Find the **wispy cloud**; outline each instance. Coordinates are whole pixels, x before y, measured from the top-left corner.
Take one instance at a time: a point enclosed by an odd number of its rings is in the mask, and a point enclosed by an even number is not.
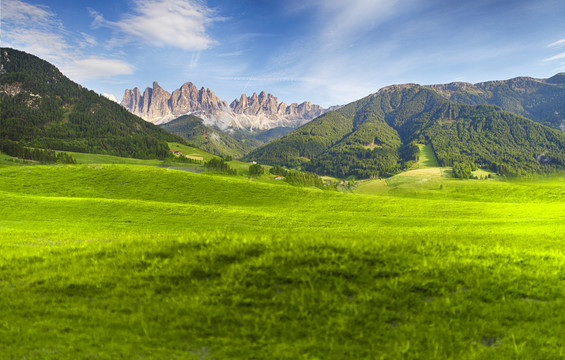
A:
[[[238,56],[244,53],[246,51],[242,50],[239,50],[237,51],[225,53],[221,53],[216,56],[223,57],[233,57]]]
[[[39,5],[40,6],[33,5],[17,0],[3,0],[2,7],[2,19],[8,21],[12,24],[21,26],[33,23],[39,26],[45,26],[56,22],[60,24],[56,19],[55,15],[48,7]]]
[[[388,42],[384,41],[377,44],[368,41],[383,24],[388,23],[396,16],[410,9],[411,0],[335,0],[331,1],[319,0],[304,1],[300,0],[290,0],[284,5],[290,17],[302,17],[308,20],[309,26],[305,27],[307,33],[298,34],[294,40],[283,44],[265,60],[265,65],[256,76],[249,79],[253,82],[257,78],[270,80],[274,83],[280,83],[284,80],[277,79],[270,74],[281,74],[280,78],[291,79],[296,82],[296,86],[291,87],[280,84],[281,96],[290,96],[296,98],[297,94],[304,99],[309,99],[314,93],[316,98],[325,100],[319,105],[328,106],[355,100],[378,90],[380,71],[375,65],[388,50]]]
[[[322,17],[331,20],[327,23],[326,32],[327,36],[334,38],[348,37],[358,32],[370,29],[378,25],[382,20],[386,18],[397,9],[398,0],[358,0],[354,1],[346,0],[336,0],[332,1],[321,1],[318,5]]]
[[[197,67],[199,59],[200,59],[200,52],[196,52],[191,55],[191,59],[189,65],[190,68],[194,68]]]
[[[280,76],[266,76],[262,77],[254,76],[216,76],[218,77],[214,77],[219,80],[238,81],[262,81],[287,82],[291,82],[298,81],[297,79],[288,77]]]
[[[80,34],[82,38],[79,43],[80,47],[83,48],[90,47],[98,45],[98,43],[96,39],[92,36],[86,33],[82,32]]]
[[[558,40],[552,43],[547,46],[548,48],[564,46],[565,44],[565,39],[560,39],[562,40]]]
[[[216,43],[207,33],[206,29],[212,22],[222,20],[222,18],[216,15],[215,11],[207,7],[201,2],[193,0],[133,0],[134,8],[133,13],[127,14],[117,21],[108,20],[94,9],[89,9],[93,18],[92,27],[108,27],[116,31],[115,36],[120,40],[114,39],[113,44],[135,41],[146,43],[156,46],[170,46],[184,50],[197,51],[208,49]]]
[[[55,15],[48,7],[32,5],[19,0],[3,0],[1,21],[2,25],[2,38],[4,46],[8,46],[17,47],[51,61],[61,61],[63,55],[71,51],[71,48],[65,40],[62,25]]]
[[[20,49],[31,53],[50,62],[59,63],[63,62],[73,50],[61,35],[54,32],[49,32],[42,29],[24,28],[12,28],[8,26],[3,26],[3,45],[6,46]]]
[[[559,60],[559,64],[557,66],[554,70],[560,72],[565,71],[565,62],[563,61],[565,58],[565,52],[562,52],[547,58],[543,59],[543,62],[548,63],[555,63],[555,61]],[[547,47],[550,48],[559,48],[563,46],[565,46],[565,39],[561,39],[549,44]]]
[[[73,79],[80,80],[103,77],[110,77],[118,75],[133,73],[134,67],[128,63],[121,60],[91,57],[74,61],[65,66],[62,70]]]
[[[59,18],[49,7],[33,5],[20,0],[2,0],[2,39],[3,45],[20,49],[31,53],[55,64],[68,76],[75,80],[112,77],[116,75],[129,74],[133,73],[133,67],[124,61],[110,58],[92,57],[86,54],[83,50],[97,45],[96,39],[87,33],[73,34],[66,31]]]
[[[290,1],[290,10],[298,12],[312,12],[317,19],[316,27],[319,29],[319,34],[324,41],[330,43],[349,42],[352,38],[376,27],[386,20],[392,15],[403,9],[407,8],[410,1],[403,1],[401,6],[401,1],[397,0],[338,0],[328,1],[324,0],[302,1]]]
[[[544,59],[544,61],[549,62],[549,61],[553,61],[561,59],[565,59],[565,52],[563,52],[561,53],[548,58]]]

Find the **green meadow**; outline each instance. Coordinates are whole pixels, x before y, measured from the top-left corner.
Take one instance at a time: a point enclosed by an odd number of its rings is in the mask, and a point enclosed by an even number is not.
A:
[[[420,144],[418,145],[420,150],[419,157],[418,161],[420,169],[437,167],[439,166],[437,160],[432,148],[431,145],[426,145]]]
[[[565,357],[565,175],[515,180],[456,180],[432,164],[385,180],[365,181],[352,193],[296,187],[276,181],[256,181],[245,177],[180,171],[127,161],[79,160],[90,164],[19,166],[1,154],[0,158],[0,359],[534,359],[559,359]]]

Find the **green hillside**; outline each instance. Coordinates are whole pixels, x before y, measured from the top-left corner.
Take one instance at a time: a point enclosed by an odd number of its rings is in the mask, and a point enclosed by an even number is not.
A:
[[[0,48],[0,61],[3,71],[0,75],[0,141],[8,139],[30,147],[104,154],[140,158],[165,158],[168,154],[167,141],[182,141],[179,137],[172,135],[133,115],[116,103],[82,87],[68,79],[55,67],[47,62],[27,53],[8,48]]]
[[[419,147],[418,164],[418,168],[421,169],[437,167],[439,166],[437,159],[433,150],[430,145],[423,145],[419,144],[418,147]]]
[[[540,178],[529,181],[482,181],[441,178],[390,183],[390,190],[374,197],[251,181],[244,177],[215,176],[136,165],[9,166],[0,169],[0,352],[7,359],[147,358],[156,359],[253,359],[459,358],[492,359],[525,358],[559,359],[565,348],[561,332],[565,292],[563,283],[565,218],[563,178]]]
[[[441,166],[452,166],[455,162],[475,165],[493,170],[505,175],[513,175],[549,172],[565,168],[565,133],[543,126],[525,118],[489,105],[472,106],[456,104],[447,100],[432,90],[415,85],[389,87],[365,98],[323,115],[291,133],[251,152],[244,158],[274,165],[299,166],[308,171],[340,177],[354,176],[361,178],[390,176],[409,166],[418,156],[419,150],[417,143],[425,143],[432,146]]]
[[[192,115],[186,115],[159,126],[168,132],[179,136],[185,139],[190,143],[195,145],[200,148],[217,155],[226,156],[231,156],[235,158],[239,158],[261,144],[261,142],[250,138],[245,138],[241,137],[235,138],[228,133],[222,131],[205,125],[202,119]]]
[[[201,118],[193,115],[185,115],[159,126],[163,129],[184,139],[190,143],[209,152],[222,156],[231,156],[235,158],[239,158],[252,151],[252,150],[265,143],[283,136],[294,130],[294,128],[280,127],[264,130],[231,129],[228,131],[223,131],[214,127],[206,126]]]
[[[430,87],[451,101],[461,104],[475,105],[480,104],[489,104],[498,106],[505,110],[528,118],[556,129],[565,130],[565,83],[565,73],[560,73],[548,79],[537,79],[526,77],[522,77],[501,81],[491,81],[477,84],[455,83]]]

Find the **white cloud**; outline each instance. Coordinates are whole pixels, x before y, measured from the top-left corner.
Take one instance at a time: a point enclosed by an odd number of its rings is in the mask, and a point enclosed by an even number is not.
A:
[[[200,58],[200,52],[196,52],[191,55],[191,59],[189,65],[190,68],[195,68],[198,64],[198,62]]]
[[[552,43],[547,46],[548,48],[555,47],[559,47],[565,45],[565,39],[561,39],[561,40],[556,41]]]
[[[255,76],[218,76],[214,78],[221,80],[236,81],[253,81],[262,82],[260,81],[267,82],[294,82],[299,80],[293,78],[281,76],[265,76],[261,77]]]
[[[245,52],[244,50],[239,50],[237,51],[225,53],[221,53],[216,56],[220,57],[234,57],[239,56]]]
[[[563,52],[561,53],[545,59],[543,60],[547,62],[561,59],[564,59],[565,57],[565,52]]]
[[[117,103],[119,103],[115,95],[108,93],[102,93],[102,96],[106,97],[108,99]]]
[[[553,56],[543,59],[543,62],[554,62],[557,60],[561,60],[559,63],[558,67],[553,70],[559,72],[565,71],[565,62],[561,61],[565,58],[565,52],[561,52]],[[565,45],[565,39],[561,39],[552,43],[547,46],[549,48],[557,48],[562,46]]]
[[[59,18],[48,7],[33,5],[20,0],[2,0],[2,40],[3,46],[13,47],[30,53],[48,61],[59,67],[64,74],[75,80],[79,80],[110,77],[116,75],[129,74],[133,73],[133,67],[124,61],[115,59],[106,59],[99,57],[90,57],[83,52],[85,48],[96,46],[98,41],[92,36],[85,33],[74,35],[65,30]]]
[[[29,28],[13,28],[8,31],[4,31],[3,34],[4,46],[7,46],[20,49],[33,54],[41,58],[54,63],[61,63],[72,49],[60,34],[52,32],[46,32],[41,30]]]
[[[186,50],[198,51],[210,48],[215,42],[206,32],[206,28],[213,22],[222,19],[216,16],[214,10],[208,8],[203,4],[194,0],[133,0],[135,7],[135,13],[126,15],[117,21],[104,20],[103,15],[93,10],[89,10],[94,19],[92,24],[93,28],[103,26],[114,29],[118,38],[123,37],[123,39],[113,39],[110,44],[115,45],[122,42],[135,40],[148,43],[155,46],[170,46]]]
[[[82,48],[96,46],[98,43],[94,37],[86,33],[82,32],[79,34],[83,37],[82,38],[80,42],[80,47]]]
[[[316,26],[323,41],[330,44],[347,42],[351,41],[354,37],[374,28],[398,12],[410,7],[410,0],[406,0],[402,1],[402,7],[400,0],[334,0],[330,1],[322,0],[305,1],[301,0],[290,1],[290,10],[300,12],[314,12],[316,20]]]
[[[348,0],[336,0],[332,1],[321,1],[320,8],[323,17],[331,19],[327,26],[328,35],[339,37],[363,30],[369,29],[375,26],[395,10],[398,0],[358,0],[354,1]]]
[[[383,80],[383,72],[376,64],[387,60],[392,48],[399,45],[392,39],[384,40],[375,44],[370,38],[375,36],[377,30],[402,13],[412,11],[413,0],[334,0],[330,1],[322,0],[288,0],[287,9],[292,17],[296,12],[311,19],[307,34],[282,45],[279,50],[267,59],[264,74],[277,73],[296,80],[297,84],[292,91],[301,93],[302,98],[314,101],[323,106],[347,103],[365,96],[378,90],[378,86]],[[311,99],[312,95],[321,100]]]
[[[133,66],[123,61],[115,59],[108,59],[92,57],[88,58],[77,60],[69,64],[62,69],[63,72],[73,79],[81,80],[105,77],[110,77],[118,75],[131,74],[134,70]]]
[[[32,5],[19,0],[2,0],[2,15],[1,19],[2,27],[2,39],[5,46],[16,47],[34,54],[49,61],[60,61],[71,48],[64,39],[62,25],[55,15],[48,7]]]
[[[32,5],[19,0],[2,0],[2,19],[18,25],[26,25],[32,23],[42,26],[47,25],[55,19],[55,14],[50,11],[48,7]]]

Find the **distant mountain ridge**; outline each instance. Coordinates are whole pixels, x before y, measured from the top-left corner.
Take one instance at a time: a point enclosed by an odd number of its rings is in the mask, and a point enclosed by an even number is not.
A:
[[[490,81],[474,84],[459,82],[437,85],[427,85],[426,87],[433,90],[443,97],[455,103],[469,105],[483,105],[487,104],[499,106],[503,109],[528,118],[545,125],[565,131],[565,73],[559,73],[547,79],[539,79],[528,77],[519,77],[507,80]]]
[[[161,88],[155,81],[152,88],[147,87],[143,93],[137,88],[125,90],[121,105],[134,114],[154,124],[163,124],[184,115],[194,115],[203,119],[206,125],[215,126],[221,129],[234,128],[232,129],[265,130],[280,127],[290,127],[295,128],[326,112],[324,108],[306,101],[300,104],[295,103],[288,105],[283,102],[279,102],[276,97],[263,91],[258,96],[255,92],[250,96],[243,94],[229,104],[218,98],[214,92],[203,87],[199,90],[193,83],[187,82],[177,89],[170,93]]]
[[[230,156],[238,158],[246,154],[263,143],[244,134],[236,131],[226,132],[220,130],[216,128],[206,126],[201,118],[194,115],[183,115],[169,122],[159,125],[162,129],[186,139],[190,144],[214,154],[222,156]]]

